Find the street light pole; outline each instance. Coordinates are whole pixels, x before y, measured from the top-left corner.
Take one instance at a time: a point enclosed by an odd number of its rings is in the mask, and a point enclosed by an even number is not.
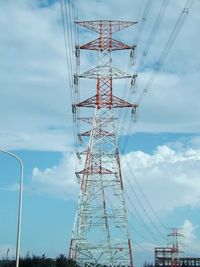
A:
[[[0,152],[7,154],[11,156],[17,160],[19,162],[20,166],[20,183],[19,196],[19,200],[18,217],[17,235],[16,250],[16,267],[19,267],[19,260],[20,248],[21,234],[21,230],[22,212],[22,208],[23,190],[23,163],[21,159],[16,155],[10,152],[0,148]]]

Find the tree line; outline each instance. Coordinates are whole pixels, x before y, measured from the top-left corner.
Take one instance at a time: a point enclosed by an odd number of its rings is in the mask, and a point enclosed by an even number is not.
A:
[[[34,256],[36,255],[31,256],[27,255],[26,257],[20,258],[19,266],[22,267],[78,267],[78,265],[72,260],[67,259],[65,255],[61,254],[55,259],[49,258],[45,256],[45,254],[41,255],[43,256]],[[12,259],[4,258],[1,260],[0,261],[0,267],[15,267],[16,265],[16,261]]]

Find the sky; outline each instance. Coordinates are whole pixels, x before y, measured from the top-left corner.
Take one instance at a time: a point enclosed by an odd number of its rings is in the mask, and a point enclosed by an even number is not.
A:
[[[79,187],[74,172],[76,163],[73,154],[73,133],[70,96],[67,73],[64,41],[59,1],[42,0],[0,0],[0,126],[0,148],[15,152],[24,162],[24,192],[21,255],[32,254],[45,254],[53,258],[62,253],[67,253],[76,207],[76,203]],[[124,175],[125,190],[131,201],[127,200],[128,215],[135,265],[140,266],[146,261],[153,261],[153,251],[155,246],[168,244],[166,238],[168,227],[181,227],[185,237],[181,240],[186,256],[200,256],[200,223],[199,219],[200,205],[200,126],[199,121],[200,111],[199,98],[200,56],[199,52],[200,38],[198,32],[200,20],[200,2],[196,0],[163,66],[139,107],[138,121],[129,128],[128,124],[131,117],[131,111],[121,115],[117,129],[121,148],[128,135],[128,142],[121,155],[122,170]],[[162,1],[154,0],[137,42],[136,64],[131,71],[138,73],[136,94],[130,100],[137,101],[154,68],[184,5],[185,0],[170,0],[158,32],[143,65],[139,63]],[[11,258],[15,252],[19,180],[19,164],[12,158],[0,152],[0,257],[6,254],[8,247]],[[137,38],[146,1],[136,0],[115,1],[111,0],[77,0],[79,16],[79,20],[108,19],[138,21],[136,25],[118,33],[115,37],[128,44],[134,44]],[[113,53],[113,65],[127,72],[129,58],[129,51]],[[81,68],[82,72],[95,66],[97,58],[95,54],[81,52]],[[130,85],[116,81],[114,90],[119,97],[129,97]],[[95,90],[95,84],[89,81],[81,81],[81,98],[84,99]],[[93,33],[80,29],[80,44],[97,38]],[[133,208],[131,202],[134,202],[139,213],[153,234],[148,231],[140,224]],[[150,215],[151,222],[146,214]]]

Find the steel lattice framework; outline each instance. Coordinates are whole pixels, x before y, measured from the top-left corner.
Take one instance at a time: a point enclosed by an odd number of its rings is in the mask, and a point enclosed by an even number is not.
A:
[[[168,238],[169,242],[172,246],[171,251],[171,267],[181,267],[180,256],[182,252],[179,247],[179,241],[178,239],[184,236],[178,232],[182,229],[178,228],[172,228],[170,229],[171,231],[169,235],[168,233]]]
[[[133,262],[130,237],[128,227],[122,177],[116,133],[116,119],[114,115],[114,108],[131,108],[136,111],[137,106],[113,95],[113,79],[131,78],[131,83],[135,83],[136,75],[131,75],[112,67],[112,51],[118,50],[129,49],[135,50],[135,46],[129,46],[112,38],[112,34],[125,28],[135,24],[135,22],[113,21],[102,20],[100,21],[81,21],[75,22],[79,25],[87,28],[99,34],[99,38],[78,48],[98,51],[98,66],[79,75],[78,78],[83,78],[96,79],[96,94],[93,96],[81,102],[74,104],[73,110],[84,107],[96,109],[93,117],[83,118],[80,117],[77,119],[92,125],[92,129],[83,133],[79,133],[79,137],[85,136],[89,136],[89,142],[88,149],[78,154],[85,156],[85,162],[83,170],[75,173],[80,181],[80,193],[78,201],[78,205],[69,250],[69,258],[76,260],[80,266],[95,266],[100,264],[108,266],[129,266],[133,267]]]

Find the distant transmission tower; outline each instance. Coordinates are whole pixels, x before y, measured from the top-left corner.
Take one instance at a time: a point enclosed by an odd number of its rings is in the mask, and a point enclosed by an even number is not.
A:
[[[79,108],[95,108],[94,116],[85,118],[80,117],[76,118],[92,125],[92,129],[83,133],[79,133],[79,136],[89,136],[89,143],[87,151],[78,154],[78,157],[85,156],[85,162],[83,170],[75,173],[80,180],[80,192],[77,209],[69,252],[69,259],[74,259],[80,266],[95,266],[99,264],[109,266],[129,266],[133,267],[133,263],[130,236],[129,234],[123,187],[123,182],[116,133],[116,119],[113,108],[132,108],[134,114],[138,105],[129,103],[113,94],[113,79],[131,78],[131,84],[135,84],[136,75],[131,75],[112,67],[112,51],[130,49],[134,52],[135,46],[129,46],[112,38],[112,34],[137,23],[134,22],[99,20],[100,21],[80,21],[75,23],[99,34],[99,38],[91,42],[76,48],[76,54],[79,55],[79,49],[98,50],[98,66],[83,73],[75,77],[75,84],[77,84],[79,78],[96,79],[96,94],[89,98],[73,105],[73,112],[76,113]]]
[[[181,228],[172,228],[171,227],[170,232],[168,235],[168,240],[170,245],[172,246],[171,251],[171,267],[179,267],[181,266],[180,257],[181,253],[184,253],[180,250],[179,243],[179,238],[184,236],[181,234],[180,233]]]

